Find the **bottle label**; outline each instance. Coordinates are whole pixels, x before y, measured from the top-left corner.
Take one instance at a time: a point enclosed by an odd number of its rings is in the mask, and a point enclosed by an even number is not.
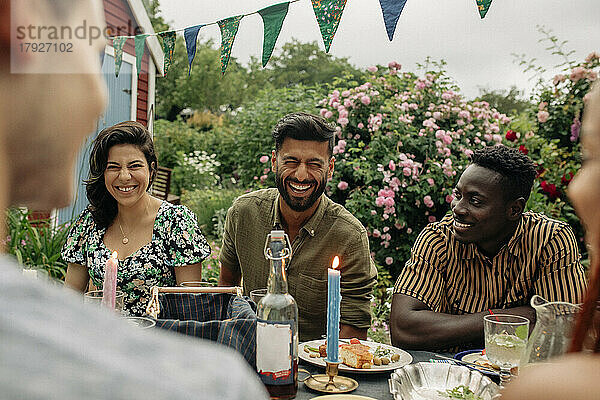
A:
[[[264,384],[269,385],[285,385],[294,383],[295,379],[293,365],[293,321],[276,322],[257,319],[256,358],[256,368]]]

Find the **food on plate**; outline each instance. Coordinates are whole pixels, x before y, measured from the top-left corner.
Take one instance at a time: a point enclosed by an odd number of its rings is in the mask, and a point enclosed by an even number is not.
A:
[[[481,396],[478,396],[465,385],[461,385],[444,391],[438,391],[438,392],[442,398],[458,399],[469,400],[482,400]]]
[[[351,367],[356,368],[362,368],[363,364],[368,363],[370,368],[371,364],[373,361],[373,355],[370,351],[370,347],[362,344],[342,344],[340,347],[340,357],[343,363]]]
[[[385,367],[400,360],[400,355],[384,345],[379,345],[375,348],[376,343],[368,342],[370,346],[362,343],[356,337],[351,339],[342,339],[339,346],[340,350],[339,356],[341,363],[349,367],[359,369],[369,369],[375,367]],[[310,359],[323,358],[327,358],[327,341],[317,346],[315,342],[303,346],[303,350]]]
[[[320,345],[318,349],[318,353],[320,354],[320,357],[326,357],[327,355],[327,344],[326,342],[321,345]]]

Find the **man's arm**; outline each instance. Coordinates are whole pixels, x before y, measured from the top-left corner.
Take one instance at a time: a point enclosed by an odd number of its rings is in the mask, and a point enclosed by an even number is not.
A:
[[[432,311],[426,304],[410,296],[396,293],[393,297],[390,318],[391,339],[394,346],[405,349],[432,350],[450,347],[463,343],[472,343],[483,344],[483,316],[490,313],[486,311],[472,314],[454,315]],[[533,326],[535,319],[535,310],[529,306],[521,306],[516,308],[491,310],[495,313],[518,315],[528,318]]]
[[[236,232],[236,228],[237,214],[232,206],[228,211],[226,216],[225,227],[223,235],[223,240],[219,256],[220,267],[220,271],[218,283],[219,286],[239,286],[241,282],[241,272],[236,248],[234,239]]]
[[[367,338],[367,328],[357,328],[353,326],[344,324],[340,324],[340,333],[339,338],[356,338],[366,340]]]
[[[227,286],[225,287],[239,286],[241,282],[241,273],[236,273],[232,271],[221,263],[220,266],[220,273],[219,277],[218,286]]]

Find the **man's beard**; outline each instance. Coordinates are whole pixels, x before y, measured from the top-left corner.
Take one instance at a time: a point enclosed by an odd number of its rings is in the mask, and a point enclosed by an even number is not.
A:
[[[311,188],[312,194],[307,198],[301,198],[293,197],[288,191],[279,171],[277,168],[275,175],[276,186],[285,203],[294,211],[301,212],[305,211],[312,207],[325,191],[326,181],[325,177],[323,177],[320,183],[315,188]],[[295,179],[288,178],[285,182],[292,182],[300,184],[308,184],[313,185],[318,181],[314,180],[301,182]]]

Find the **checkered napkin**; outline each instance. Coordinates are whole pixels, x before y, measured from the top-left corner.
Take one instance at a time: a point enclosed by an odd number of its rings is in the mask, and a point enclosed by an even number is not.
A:
[[[227,293],[160,293],[158,297],[160,304],[160,313],[156,322],[156,327],[214,341],[235,349],[240,352],[251,366],[255,368],[256,360],[256,316],[254,303],[247,298]]]

